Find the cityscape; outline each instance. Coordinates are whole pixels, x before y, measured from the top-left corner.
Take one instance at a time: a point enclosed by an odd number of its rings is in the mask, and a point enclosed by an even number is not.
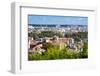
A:
[[[29,61],[38,60],[49,60],[66,59],[81,59],[88,58],[88,26],[87,28],[88,23],[88,19],[87,17],[65,16],[42,16],[36,15],[38,16],[33,15],[29,15],[28,18],[28,59]]]

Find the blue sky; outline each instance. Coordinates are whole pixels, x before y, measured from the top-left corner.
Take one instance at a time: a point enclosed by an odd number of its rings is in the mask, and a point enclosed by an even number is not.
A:
[[[88,17],[72,16],[53,16],[39,15],[29,15],[28,18],[28,24],[63,24],[76,25],[88,25]]]

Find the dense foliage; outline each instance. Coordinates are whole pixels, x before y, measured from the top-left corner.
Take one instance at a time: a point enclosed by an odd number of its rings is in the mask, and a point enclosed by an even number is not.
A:
[[[86,32],[80,32],[76,33],[65,33],[65,37],[70,38],[70,37],[73,38],[82,38],[80,39],[87,38],[88,37],[88,33]]]
[[[53,37],[55,35],[59,37],[63,37],[63,35],[59,32],[47,31],[43,31],[39,33],[38,33],[34,31],[35,32],[28,33],[29,38],[30,37],[33,37],[34,39],[38,38],[49,37]]]
[[[49,43],[45,43],[45,45],[44,43],[45,47],[42,47],[47,50],[47,51],[42,54],[37,54],[39,53],[35,54],[29,53],[28,56],[28,60],[48,60],[61,59],[75,59],[84,58],[88,58],[87,45],[88,44],[84,44],[83,49],[83,51],[81,52],[77,52],[73,50],[69,50],[69,49],[65,47],[62,49],[61,50],[59,45],[53,46],[53,45]]]
[[[88,56],[88,45],[89,44],[85,43],[84,42],[83,51],[80,53],[82,58],[87,58]]]

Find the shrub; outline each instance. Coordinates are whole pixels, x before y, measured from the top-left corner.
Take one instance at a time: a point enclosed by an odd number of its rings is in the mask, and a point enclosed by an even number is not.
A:
[[[87,45],[84,45],[83,50],[82,52],[76,52],[73,50],[71,50],[65,47],[62,49],[60,49],[59,45],[54,46],[51,44],[47,43],[43,45],[45,45],[44,49],[45,47],[46,51],[46,53],[45,51],[42,55],[37,53],[35,54],[29,53],[28,58],[30,60],[48,60],[61,59],[74,59],[83,58],[87,58],[88,56],[87,49]]]

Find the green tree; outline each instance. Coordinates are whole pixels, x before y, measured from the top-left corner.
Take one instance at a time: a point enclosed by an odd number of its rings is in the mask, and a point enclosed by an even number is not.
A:
[[[28,33],[28,37],[34,37],[32,38],[36,39],[38,38],[38,34],[35,32],[31,32],[33,33]]]
[[[81,53],[81,57],[84,58],[88,58],[88,44],[86,43],[84,43],[83,50]]]

